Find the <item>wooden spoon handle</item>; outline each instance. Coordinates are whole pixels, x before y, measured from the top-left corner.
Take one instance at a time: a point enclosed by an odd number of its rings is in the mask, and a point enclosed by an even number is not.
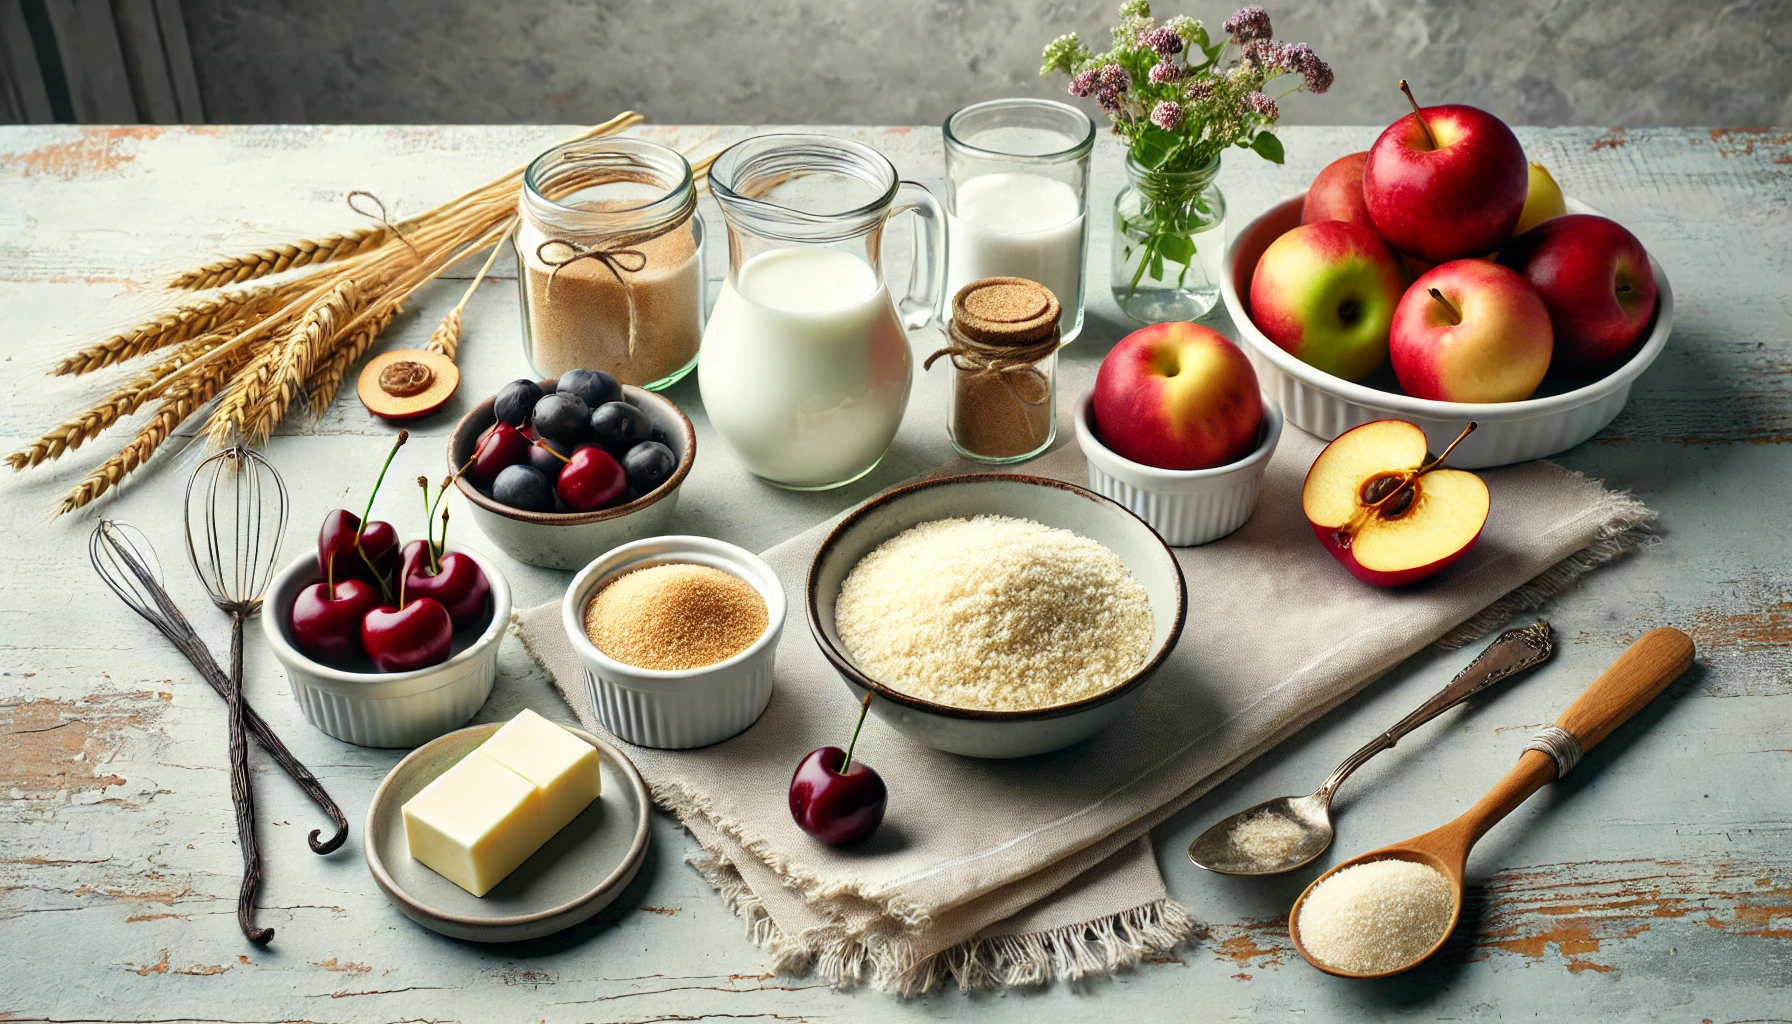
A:
[[[1696,651],[1692,639],[1678,629],[1663,627],[1649,631],[1631,645],[1562,713],[1554,725],[1573,735],[1584,752],[1592,749],[1620,725],[1639,711],[1691,665]]]
[[[1644,707],[1691,664],[1695,652],[1692,640],[1679,630],[1663,626],[1644,634],[1595,679],[1557,720],[1555,726],[1570,733],[1586,752],[1607,737],[1615,728]],[[1557,778],[1556,764],[1550,755],[1534,748],[1522,752],[1519,762],[1474,805],[1456,819],[1412,841],[1459,865],[1466,861],[1468,850],[1478,839],[1536,791]]]

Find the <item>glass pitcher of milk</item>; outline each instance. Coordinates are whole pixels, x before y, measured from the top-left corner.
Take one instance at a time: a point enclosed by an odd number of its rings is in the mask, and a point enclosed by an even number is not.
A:
[[[1051,100],[1014,98],[982,102],[955,111],[943,124],[947,177],[947,216],[949,243],[946,301],[965,285],[987,277],[1019,277],[1046,285],[1060,301],[1060,335],[1066,344],[1079,334],[1084,320],[1084,265],[1088,242],[1087,193],[1095,127],[1090,117],[1074,107]]]
[[[809,491],[837,487],[863,477],[879,463],[897,432],[910,391],[912,364],[904,327],[925,326],[940,306],[945,244],[941,211],[925,187],[900,180],[890,160],[869,146],[821,135],[783,134],[750,138],[723,151],[709,171],[710,186],[728,226],[729,272],[703,334],[698,363],[700,392],[710,422],[750,472],[778,486]],[[895,213],[916,212],[915,253],[906,294],[893,299],[882,272],[881,243],[885,224]]]

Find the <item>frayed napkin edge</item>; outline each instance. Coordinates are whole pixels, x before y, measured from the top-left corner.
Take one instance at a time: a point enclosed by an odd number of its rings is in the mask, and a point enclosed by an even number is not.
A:
[[[1589,489],[1601,493],[1592,512],[1604,519],[1590,543],[1449,631],[1433,645],[1446,651],[1462,648],[1506,625],[1516,615],[1535,608],[1576,585],[1585,574],[1607,562],[1659,539],[1652,529],[1658,515],[1630,491],[1606,491],[1602,480],[1590,480],[1581,472],[1568,470],[1554,463],[1547,463]]]
[[[772,970],[785,975],[815,975],[841,989],[864,983],[904,1000],[955,984],[961,993],[1077,982],[1133,968],[1144,959],[1168,955],[1203,931],[1192,914],[1169,897],[1093,920],[1028,933],[977,937],[917,961],[906,938],[898,935],[849,935],[837,925],[822,925],[792,937],[782,931],[727,856],[700,844],[700,851],[685,858],[744,923],[748,940],[772,954]]]

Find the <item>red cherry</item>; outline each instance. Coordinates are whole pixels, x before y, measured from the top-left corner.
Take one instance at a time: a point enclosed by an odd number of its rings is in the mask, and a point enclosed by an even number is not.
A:
[[[464,630],[476,624],[484,612],[490,589],[489,582],[476,560],[462,553],[451,551],[441,554],[436,560],[439,570],[434,569],[428,556],[429,542],[419,539],[406,544],[403,553],[403,587],[407,596],[429,597],[441,603],[448,612],[456,631]]]
[[[556,493],[568,509],[575,512],[593,511],[618,504],[627,497],[628,486],[625,471],[612,455],[596,445],[585,445],[575,450],[567,463],[561,470],[556,483]]]
[[[407,601],[402,608],[386,605],[372,609],[365,614],[360,631],[362,645],[378,672],[406,672],[431,666],[447,660],[451,649],[453,626],[447,610],[433,598],[422,597]]]
[[[863,701],[859,722],[847,751],[829,745],[812,751],[797,765],[789,787],[789,805],[794,820],[805,832],[829,844],[837,845],[855,841],[870,835],[881,823],[887,803],[887,789],[879,774],[861,762],[850,762],[850,751],[855,745],[872,697],[868,693]]]
[[[345,509],[335,509],[326,514],[318,537],[318,555],[320,567],[327,578],[342,580],[356,578],[378,583],[375,573],[354,549],[356,531],[360,526],[360,518]],[[370,521],[361,532],[361,548],[372,562],[381,577],[389,577],[398,563],[399,541],[395,528],[385,521]]]
[[[500,420],[482,434],[476,444],[468,476],[480,487],[489,489],[498,474],[505,468],[528,461],[530,442],[518,429]]]
[[[290,618],[295,645],[308,656],[322,661],[345,662],[362,654],[361,625],[365,614],[379,605],[379,591],[369,583],[352,578],[336,583],[333,594],[327,583],[319,582],[303,589],[295,599]]]

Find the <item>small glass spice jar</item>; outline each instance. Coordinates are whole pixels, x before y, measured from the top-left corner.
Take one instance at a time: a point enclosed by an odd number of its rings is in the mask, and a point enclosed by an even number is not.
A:
[[[1037,282],[1015,277],[991,277],[966,284],[952,296],[947,347],[933,353],[923,365],[928,369],[940,356],[948,356],[954,373],[948,408],[948,434],[956,450],[967,458],[993,463],[1013,463],[1032,458],[1050,447],[1056,432],[1055,387],[1056,352],[1061,345],[1060,326],[1061,305],[1051,289]]]
[[[606,138],[565,143],[540,155],[525,172],[519,205],[519,223],[514,234],[525,354],[538,377],[553,378],[575,367],[605,371],[622,382],[658,391],[682,378],[694,368],[702,334],[704,306],[703,232],[690,165],[677,151],[640,139]]]

